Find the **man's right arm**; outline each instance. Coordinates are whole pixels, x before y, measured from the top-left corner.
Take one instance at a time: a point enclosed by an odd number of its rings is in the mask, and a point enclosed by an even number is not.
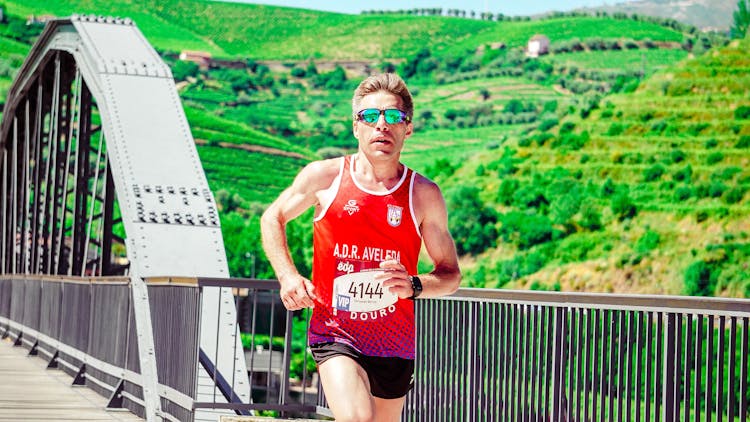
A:
[[[331,177],[331,168],[335,169],[328,160],[309,163],[297,176],[291,186],[284,190],[276,200],[270,205],[261,218],[261,231],[263,248],[272,266],[281,285],[280,297],[287,309],[294,310],[313,306],[315,294],[312,282],[298,273],[289,250],[285,231],[287,223],[300,215],[306,210],[318,202],[317,193],[330,186],[335,174]]]

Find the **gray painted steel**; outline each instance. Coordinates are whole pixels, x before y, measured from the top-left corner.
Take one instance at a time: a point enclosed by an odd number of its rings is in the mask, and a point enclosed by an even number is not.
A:
[[[2,198],[12,198],[0,222],[4,230],[25,233],[35,242],[43,233],[32,233],[31,222],[36,216],[30,203],[32,175],[28,168],[30,145],[34,145],[33,128],[19,127],[19,122],[29,124],[34,117],[23,118],[23,106],[28,110],[36,94],[32,89],[41,68],[56,59],[55,90],[68,83],[81,87],[78,83],[62,81],[60,72],[72,72],[81,77],[96,103],[102,122],[102,131],[108,164],[127,238],[126,242],[136,319],[139,328],[141,365],[148,390],[157,391],[156,366],[147,295],[143,279],[157,276],[228,277],[228,270],[215,201],[207,183],[170,70],[130,20],[89,16],[74,16],[70,19],[49,22],[20,71],[9,92],[0,129],[0,166]],[[231,379],[244,379],[246,372],[245,363],[232,358],[241,352],[230,289],[209,288],[204,291],[201,312],[201,344],[221,372]],[[13,234],[2,236],[2,258],[11,260],[9,273],[34,273],[39,269],[31,267],[35,246],[13,245]],[[67,69],[54,54],[61,51],[73,56],[76,69]],[[250,401],[249,386],[238,381],[234,388],[244,402]],[[66,184],[52,193],[55,203],[66,204]],[[146,397],[151,419],[158,410],[160,400]],[[87,134],[88,123],[70,119],[70,134],[78,123]],[[85,179],[78,178],[79,194],[86,195]],[[81,235],[85,221],[80,221],[71,236]],[[81,272],[85,271],[86,248],[71,252],[84,255]],[[77,165],[80,161],[69,157],[63,165]],[[201,370],[199,385],[205,385],[207,374]],[[53,176],[59,163],[50,157]],[[63,105],[53,104],[53,112],[66,109]],[[53,132],[59,128],[51,128],[49,137],[66,135]],[[52,275],[64,267],[59,265],[51,270]],[[203,393],[200,387],[196,399],[200,401]],[[75,96],[74,108],[82,106]],[[64,248],[61,233],[58,249]],[[66,139],[69,150],[72,142],[72,137]]]

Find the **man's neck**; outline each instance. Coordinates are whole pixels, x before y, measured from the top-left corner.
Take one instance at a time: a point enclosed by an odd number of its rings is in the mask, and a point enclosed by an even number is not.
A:
[[[404,167],[399,161],[398,156],[383,160],[371,159],[361,152],[354,155],[354,173],[358,181],[372,187],[382,187],[389,189],[396,185],[400,180],[403,174]]]

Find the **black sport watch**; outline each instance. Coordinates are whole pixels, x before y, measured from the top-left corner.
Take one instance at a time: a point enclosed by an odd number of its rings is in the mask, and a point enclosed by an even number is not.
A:
[[[411,283],[413,291],[413,294],[409,299],[413,300],[420,296],[423,290],[422,284],[420,279],[415,275],[413,276],[409,276]]]

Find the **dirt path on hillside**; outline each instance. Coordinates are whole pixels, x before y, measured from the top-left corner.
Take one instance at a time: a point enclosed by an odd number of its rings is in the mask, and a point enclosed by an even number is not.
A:
[[[275,155],[303,159],[307,159],[309,158],[301,154],[263,146],[246,144],[237,144],[225,142],[220,142],[218,145],[223,148],[237,149],[254,152],[259,152],[270,155]],[[209,141],[202,139],[195,139],[195,143],[199,145],[207,145]]]

